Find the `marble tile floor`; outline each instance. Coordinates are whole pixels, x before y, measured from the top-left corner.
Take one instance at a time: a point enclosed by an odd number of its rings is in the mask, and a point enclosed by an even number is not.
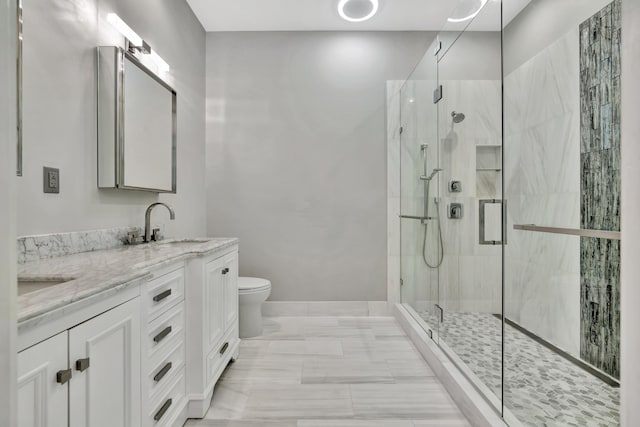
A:
[[[505,382],[504,393],[505,405],[525,426],[563,427],[567,426],[586,427],[613,427],[619,425],[619,389],[608,385],[509,325],[505,325]],[[446,313],[445,322],[440,325],[439,337],[496,396],[500,396],[502,384],[501,349],[501,321],[490,313]],[[431,313],[421,313],[421,317],[430,325],[437,324],[438,318]]]
[[[192,427],[461,427],[470,425],[438,379],[400,327],[392,317],[265,317],[263,336],[241,341],[239,360],[228,366],[216,387],[210,409],[203,420],[189,420],[184,426]]]

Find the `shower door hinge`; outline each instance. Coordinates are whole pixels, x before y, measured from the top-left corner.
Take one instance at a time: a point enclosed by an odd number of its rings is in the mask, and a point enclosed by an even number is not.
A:
[[[403,286],[403,280],[404,279],[400,278],[400,286]]]
[[[442,42],[437,37],[434,51],[434,56],[438,56],[437,55],[440,51],[442,47]]]
[[[436,104],[443,98],[443,87],[444,86],[440,85],[434,90],[433,95],[433,103]]]
[[[399,134],[402,135],[403,133],[403,127],[400,127],[399,130]]]
[[[444,319],[444,310],[439,304],[435,304],[435,308],[440,312],[440,323],[443,323]]]

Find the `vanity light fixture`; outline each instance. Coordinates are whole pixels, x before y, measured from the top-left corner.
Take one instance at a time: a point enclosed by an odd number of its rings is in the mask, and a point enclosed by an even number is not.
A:
[[[340,0],[338,7],[338,14],[344,19],[350,22],[363,22],[373,17],[377,13],[379,6],[379,0]]]
[[[476,11],[465,17],[461,18],[454,18],[452,17],[448,18],[448,22],[456,23],[463,22],[469,20],[470,20],[476,17],[486,4],[489,0],[480,0],[480,4]]]
[[[171,69],[167,62],[162,59],[152,48],[115,13],[107,13],[107,21],[121,34],[128,40],[127,49],[131,50],[132,49],[138,52],[149,56],[149,57],[155,64],[159,72],[167,72]]]

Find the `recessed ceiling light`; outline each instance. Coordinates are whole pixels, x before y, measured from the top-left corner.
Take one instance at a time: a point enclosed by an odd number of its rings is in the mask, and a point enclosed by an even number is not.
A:
[[[474,0],[473,3],[479,3],[478,7],[469,11],[469,6],[468,2],[465,6],[464,2],[455,9],[452,17],[448,18],[448,21],[453,23],[462,22],[472,19],[479,14],[488,1],[489,0]],[[459,18],[455,16],[459,16],[461,15],[464,17]]]
[[[362,22],[367,20],[374,16],[377,13],[379,6],[378,0],[340,0],[338,7],[338,14],[344,19],[350,22]]]

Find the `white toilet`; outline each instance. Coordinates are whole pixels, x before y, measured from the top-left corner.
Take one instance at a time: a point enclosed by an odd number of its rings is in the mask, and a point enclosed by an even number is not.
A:
[[[239,308],[239,334],[240,338],[248,338],[258,336],[262,334],[262,315],[261,306],[264,301],[269,297],[271,289],[271,283],[268,279],[247,277],[238,277]]]

